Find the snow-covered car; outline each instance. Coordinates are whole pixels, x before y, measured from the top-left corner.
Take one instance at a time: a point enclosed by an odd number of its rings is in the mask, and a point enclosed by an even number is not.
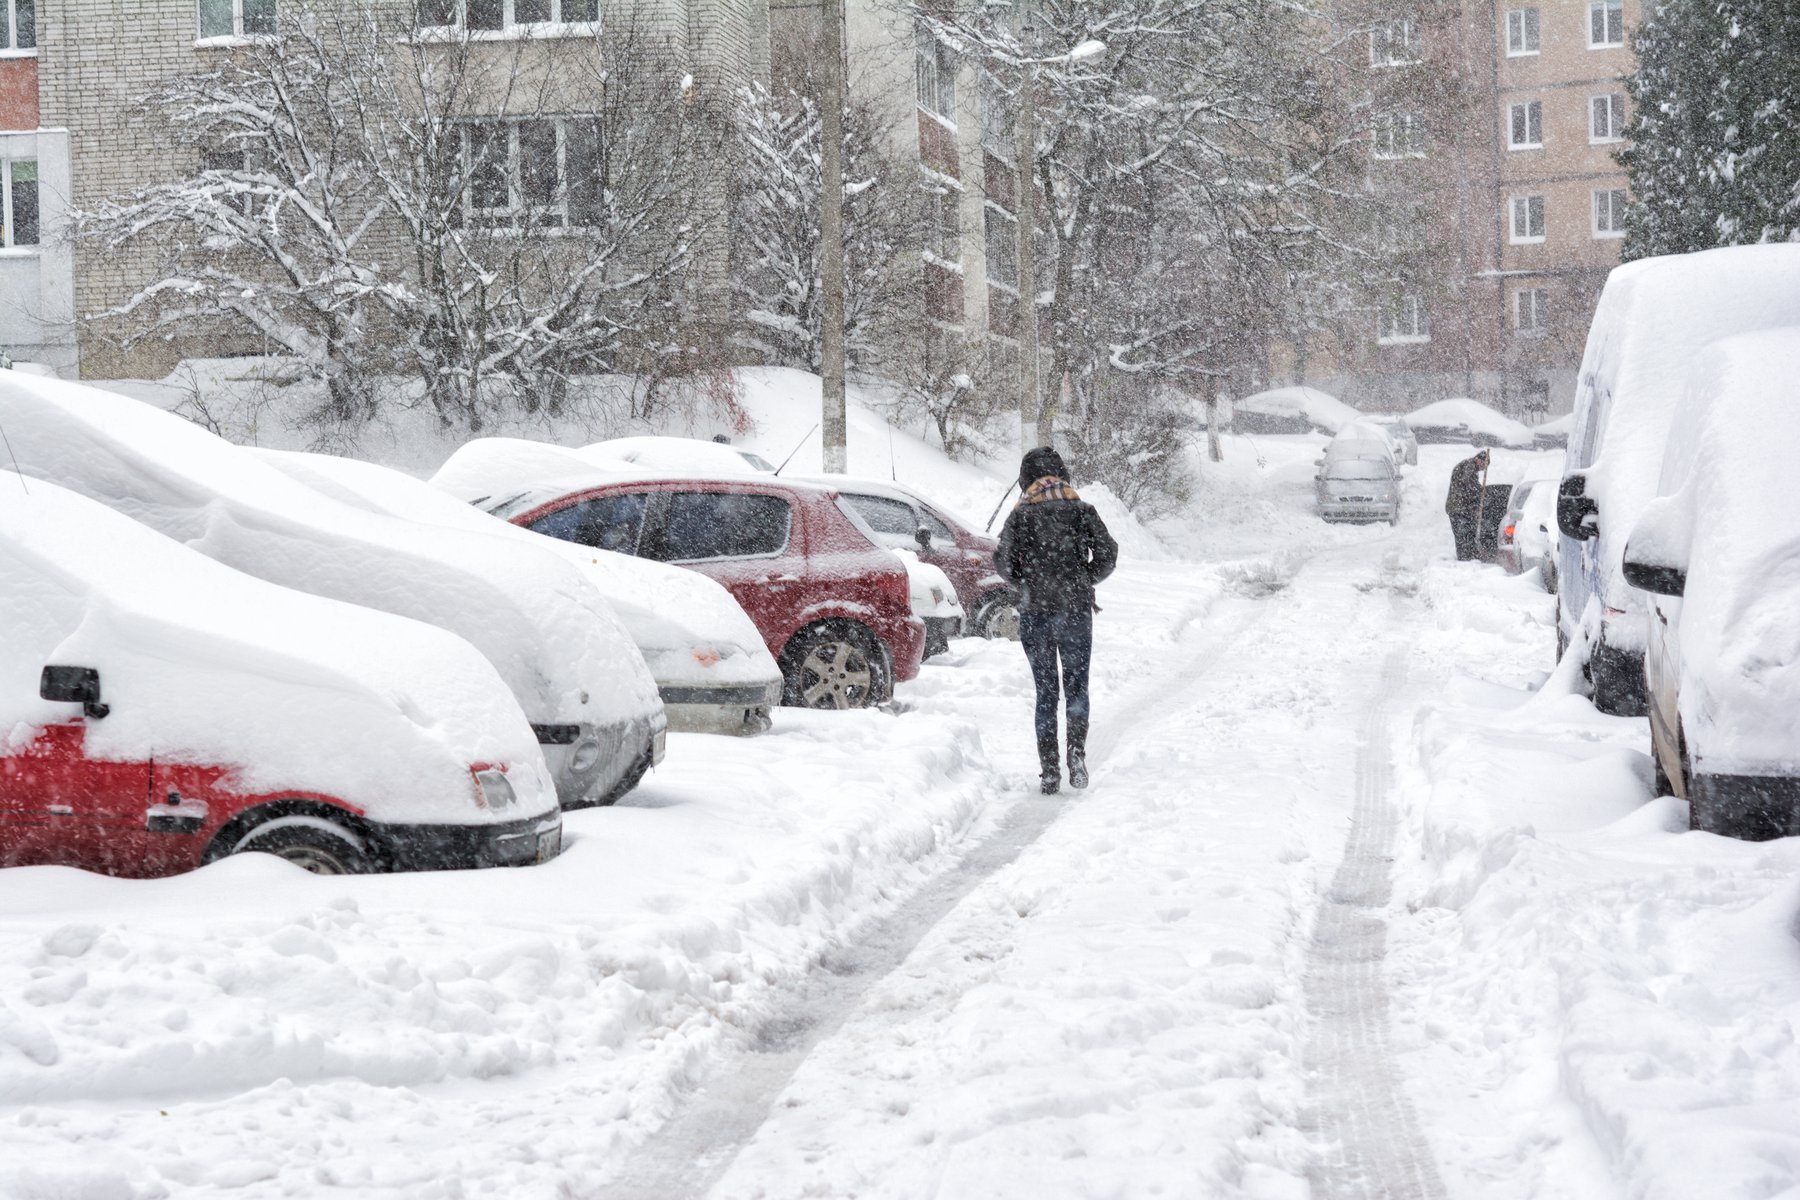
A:
[[[555,789],[534,733],[509,689],[475,647],[435,626],[290,590],[244,575],[74,492],[35,479],[0,502],[0,819],[0,866],[59,864],[127,877],[166,876],[241,852],[268,852],[319,873],[520,865],[552,858],[560,848],[561,820]]]
[[[1232,402],[1232,428],[1238,432],[1277,434],[1320,431],[1334,436],[1347,425],[1362,418],[1363,414],[1330,394],[1308,386],[1290,386],[1257,393]]]
[[[1374,416],[1363,416],[1361,422],[1380,430],[1390,443],[1396,462],[1405,465],[1416,465],[1418,461],[1419,443],[1411,428],[1401,416],[1378,417]]]
[[[1317,514],[1326,522],[1397,522],[1400,502],[1400,473],[1387,437],[1369,426],[1353,424],[1326,446],[1315,480]]]
[[[752,473],[773,473],[776,467],[758,454],[729,444],[682,437],[645,435],[611,439],[591,444],[582,449],[613,459],[630,463],[644,470],[694,475]]]
[[[1621,558],[1627,536],[1656,492],[1672,421],[1682,404],[1687,370],[1708,343],[1733,334],[1800,324],[1800,245],[1772,244],[1715,249],[1693,254],[1640,259],[1612,270],[1595,311],[1577,381],[1571,434],[1557,502],[1558,645],[1582,655],[1597,707],[1620,716],[1645,712],[1643,656],[1649,631],[1646,596],[1625,582]]]
[[[1536,570],[1548,591],[1555,591],[1552,559],[1556,480],[1539,478],[1522,481],[1513,487],[1496,537],[1496,562],[1512,575]]]
[[[494,664],[537,731],[564,807],[610,802],[629,790],[664,752],[666,717],[643,657],[598,595],[566,561],[506,537],[415,524],[361,510],[323,496],[207,431],[150,405],[78,384],[0,373],[0,418],[21,470],[90,496],[238,570],[286,587],[423,620],[464,637]]]
[[[1560,417],[1532,426],[1534,445],[1539,449],[1562,449],[1567,447],[1572,427],[1572,414],[1566,414]]]
[[[923,561],[943,569],[969,617],[964,630],[977,636],[1018,638],[1018,593],[993,568],[998,540],[969,526],[952,512],[902,483],[823,474],[795,477],[834,489],[853,507],[875,533],[878,544],[890,549],[913,549]]]
[[[908,574],[912,611],[924,624],[926,634],[923,655],[928,658],[948,650],[950,639],[961,635],[964,626],[965,612],[952,582],[942,569],[921,559],[918,551],[895,547],[890,551],[903,562]]]
[[[405,520],[514,537],[569,561],[598,591],[633,639],[658,687],[671,730],[739,734],[761,733],[770,726],[770,708],[781,700],[782,676],[753,622],[727,590],[706,577],[668,565],[580,545],[527,530],[487,514],[436,487],[391,468],[330,455],[258,450],[256,456],[302,483],[355,507]]]
[[[784,674],[784,704],[824,708],[867,707],[890,700],[895,683],[917,677],[926,631],[912,609],[910,579],[902,561],[874,543],[874,533],[834,491],[761,473],[697,477],[638,469],[601,469],[601,456],[511,439],[475,439],[459,448],[431,480],[452,494],[516,524],[569,541],[679,565],[717,580],[743,605]]]
[[[1755,840],[1800,834],[1800,572],[1800,476],[1793,464],[1800,442],[1800,413],[1791,400],[1800,371],[1800,328],[1743,334],[1713,343],[1693,364],[1684,401],[1673,415],[1655,498],[1646,503],[1623,552],[1622,572],[1628,584],[1648,595],[1651,612],[1645,666],[1653,749],[1661,787],[1689,801],[1691,828]]]
[[[1467,398],[1451,398],[1430,403],[1402,417],[1419,443],[1468,443],[1475,446],[1529,449],[1534,446],[1534,437],[1530,428],[1473,399]]]

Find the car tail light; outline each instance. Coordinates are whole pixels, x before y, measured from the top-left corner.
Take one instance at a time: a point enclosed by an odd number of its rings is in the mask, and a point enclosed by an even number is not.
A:
[[[494,811],[502,811],[517,806],[517,796],[503,769],[488,767],[470,768],[476,787],[478,806]]]
[[[1510,541],[1514,538],[1516,530],[1516,525],[1508,525],[1504,528],[1503,535],[1506,540]]]

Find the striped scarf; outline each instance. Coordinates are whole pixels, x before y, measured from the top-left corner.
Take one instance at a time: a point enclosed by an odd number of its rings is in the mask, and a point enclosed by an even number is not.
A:
[[[1078,501],[1079,496],[1075,489],[1063,479],[1055,476],[1045,476],[1037,480],[1021,494],[1019,505],[1035,504],[1053,500]]]

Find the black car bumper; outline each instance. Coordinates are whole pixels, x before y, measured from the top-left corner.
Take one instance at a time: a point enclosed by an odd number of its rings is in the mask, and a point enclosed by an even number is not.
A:
[[[383,843],[394,871],[448,870],[531,865],[554,858],[561,850],[562,819],[559,811],[546,815],[491,825],[383,824],[373,826]]]
[[[1688,781],[1692,828],[1744,840],[1760,841],[1800,834],[1800,776],[1764,776],[1694,773]]]

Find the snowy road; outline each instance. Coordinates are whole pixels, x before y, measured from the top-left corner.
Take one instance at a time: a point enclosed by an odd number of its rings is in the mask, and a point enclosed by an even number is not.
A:
[[[1682,833],[1679,805],[1648,801],[1641,723],[1599,717],[1549,670],[1548,600],[1527,581],[1444,560],[1448,537],[1432,503],[1455,453],[1428,446],[1398,528],[1325,529],[1305,512],[1312,443],[1297,439],[1238,454],[1165,535],[1175,552],[1131,544],[1098,624],[1093,788],[1047,800],[1032,789],[1028,677],[1016,646],[963,641],[901,692],[901,714],[783,714],[766,738],[675,738],[668,763],[620,809],[572,814],[564,858],[533,871],[329,881],[248,859],[145,885],[38,867],[0,873],[0,1198],[181,1196],[430,1198],[1133,1197],[1767,1197],[1800,1193],[1800,971],[1791,933],[1800,851]]]

